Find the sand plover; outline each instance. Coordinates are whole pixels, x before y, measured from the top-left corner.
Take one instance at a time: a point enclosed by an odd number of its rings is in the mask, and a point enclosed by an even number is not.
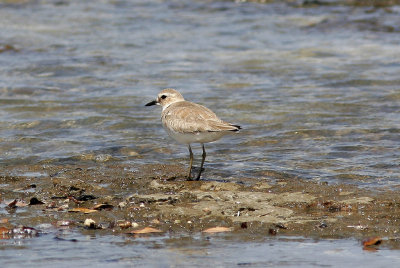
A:
[[[228,133],[238,131],[242,127],[225,122],[218,118],[214,112],[204,106],[184,100],[183,96],[175,89],[168,88],[163,90],[158,94],[157,99],[146,104],[145,106],[160,105],[162,106],[161,118],[163,127],[171,137],[181,144],[187,144],[190,155],[190,160],[188,174],[188,180],[192,179],[191,174],[193,159],[193,155],[190,143],[201,143],[203,152],[200,170],[195,180],[199,180],[201,175],[206,155],[204,143],[212,142],[217,140]]]

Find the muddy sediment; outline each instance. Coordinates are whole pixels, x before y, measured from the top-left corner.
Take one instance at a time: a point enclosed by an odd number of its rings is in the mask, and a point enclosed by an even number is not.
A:
[[[384,243],[392,248],[400,248],[398,236],[400,215],[400,198],[396,191],[361,189],[351,185],[332,185],[266,172],[262,180],[239,178],[229,181],[186,181],[184,177],[185,171],[183,167],[175,165],[144,165],[130,172],[130,167],[121,165],[77,165],[38,165],[20,168],[25,172],[25,176],[9,175],[0,177],[0,228],[7,230],[21,226],[35,227],[46,226],[76,228],[85,232],[89,231],[103,233],[124,234],[146,227],[152,227],[163,232],[184,233],[200,232],[208,228],[220,226],[232,228],[233,232],[247,233],[252,236],[279,235],[321,238],[342,238],[353,237],[361,240],[370,237],[378,236],[388,242]]]

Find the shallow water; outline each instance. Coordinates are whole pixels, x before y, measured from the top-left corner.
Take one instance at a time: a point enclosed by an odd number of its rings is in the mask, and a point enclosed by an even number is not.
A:
[[[206,177],[262,176],[264,170],[293,174],[305,178],[373,185],[399,184],[400,118],[399,62],[400,58],[399,6],[390,6],[383,8],[344,6],[340,4],[302,6],[300,2],[263,4],[222,1],[104,1],[93,2],[69,1],[2,1],[0,12],[1,41],[0,46],[0,147],[1,163],[8,166],[23,163],[93,160],[98,161],[128,161],[132,164],[177,161],[187,165],[187,149],[166,137],[159,121],[160,110],[142,105],[154,98],[161,88],[176,87],[187,99],[209,106],[223,119],[244,126],[242,133],[207,146],[208,153]]]
[[[83,161],[129,163],[134,171],[137,165],[148,163],[180,163],[187,166],[188,154],[186,147],[173,142],[162,129],[159,118],[160,109],[144,106],[164,87],[178,88],[187,99],[203,104],[212,109],[222,118],[243,127],[243,132],[206,146],[208,154],[203,179],[217,180],[241,177],[256,179],[278,174],[331,182],[341,182],[371,187],[399,185],[400,171],[400,78],[400,7],[396,6],[345,5],[339,2],[328,1],[329,5],[302,5],[300,0],[265,4],[227,1],[126,1],[2,0],[0,7],[0,164],[12,175],[46,177],[45,164],[50,163],[79,163]],[[355,266],[391,266],[399,261],[398,252],[385,249],[374,252],[364,252],[356,240],[322,240],[267,238],[261,241],[243,241],[241,237],[183,235],[136,239],[117,236],[74,233],[61,233],[64,239],[77,239],[78,243],[56,239],[54,232],[30,239],[0,241],[1,263],[9,267],[20,267],[22,263],[34,267],[69,267],[77,264],[115,267],[128,266],[202,266],[206,262],[219,267],[234,266]],[[44,171],[40,173],[27,173],[18,169],[22,164],[31,165],[43,163]],[[200,147],[195,147],[196,161],[200,156]]]
[[[30,267],[69,267],[78,264],[83,267],[187,267],[189,263],[191,267],[204,267],[205,263],[218,267],[344,267],[361,267],[370,266],[371,262],[377,267],[393,267],[400,261],[400,257],[397,252],[385,249],[377,251],[364,251],[357,240],[317,240],[289,237],[256,239],[244,241],[229,235],[214,235],[210,236],[194,234],[189,236],[173,234],[156,237],[126,237],[104,236],[93,234],[82,235],[60,230],[57,234],[49,233],[38,239],[27,239],[15,241],[0,241],[0,254],[4,267],[21,267],[22,262]],[[62,256],[58,253],[62,251]]]

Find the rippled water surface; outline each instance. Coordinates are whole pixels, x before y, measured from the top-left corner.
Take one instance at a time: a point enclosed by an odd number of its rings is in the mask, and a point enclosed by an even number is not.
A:
[[[170,235],[153,238],[141,238],[87,235],[83,236],[72,233],[64,232],[56,234],[48,234],[40,239],[19,241],[18,243],[0,242],[0,256],[2,256],[2,264],[6,267],[21,267],[21,258],[28,267],[70,267],[78,264],[78,267],[189,267],[204,267],[206,263],[215,267],[351,267],[369,267],[372,261],[377,267],[394,267],[399,262],[400,258],[396,251],[384,250],[377,252],[362,251],[358,241],[352,240],[334,240],[316,241],[309,239],[295,238],[265,239],[243,242],[229,236],[222,235],[210,236],[197,235],[188,237]],[[58,253],[63,250],[62,256]]]
[[[127,163],[133,166],[148,163],[179,163],[187,165],[188,155],[186,147],[175,143],[161,130],[159,107],[143,107],[164,87],[178,88],[187,99],[208,106],[222,118],[243,127],[243,132],[206,146],[208,154],[204,178],[213,179],[243,177],[256,179],[271,174],[288,174],[307,179],[349,183],[373,187],[398,185],[400,176],[400,6],[352,5],[334,1],[280,1],[263,4],[251,2],[218,1],[106,0],[91,1],[41,0],[0,0],[0,164],[9,168],[19,165],[89,161]],[[60,240],[52,234],[33,239],[4,241],[0,243],[1,261],[11,267],[20,267],[21,263],[44,267],[68,267],[78,264],[107,266],[136,265],[165,267],[189,263],[200,266],[206,262],[221,266],[292,266],[296,267],[350,265],[357,267],[368,265],[372,259],[389,268],[398,258],[397,253],[383,250],[376,253],[362,252],[358,241],[348,240],[315,242],[308,240],[297,241],[273,240],[254,242],[229,241],[202,237],[178,238],[164,237],[140,241],[118,237],[71,234],[66,236],[79,242]],[[196,161],[200,156],[199,147],[195,147]],[[190,241],[180,247],[181,239]],[[305,254],[318,251],[318,256]]]
[[[242,133],[207,146],[208,156],[206,177],[262,176],[265,171],[283,172],[307,178],[376,185],[399,184],[400,120],[400,63],[400,8],[396,6],[377,7],[344,5],[332,2],[328,5],[303,5],[299,2],[261,4],[220,1],[62,1],[0,1],[0,160],[2,164],[54,162],[67,160],[76,161],[89,156],[96,161],[128,161],[133,164],[176,161],[187,165],[187,149],[166,137],[159,121],[160,109],[143,106],[164,87],[176,87],[188,99],[208,106],[224,119],[243,126]]]

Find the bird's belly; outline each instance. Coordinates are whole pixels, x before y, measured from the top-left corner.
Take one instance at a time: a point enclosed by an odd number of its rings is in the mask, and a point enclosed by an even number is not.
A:
[[[181,133],[172,131],[168,129],[166,129],[166,130],[170,137],[174,139],[178,142],[183,144],[198,143],[206,143],[215,141],[219,139],[227,133],[223,132],[205,132],[185,133]]]

